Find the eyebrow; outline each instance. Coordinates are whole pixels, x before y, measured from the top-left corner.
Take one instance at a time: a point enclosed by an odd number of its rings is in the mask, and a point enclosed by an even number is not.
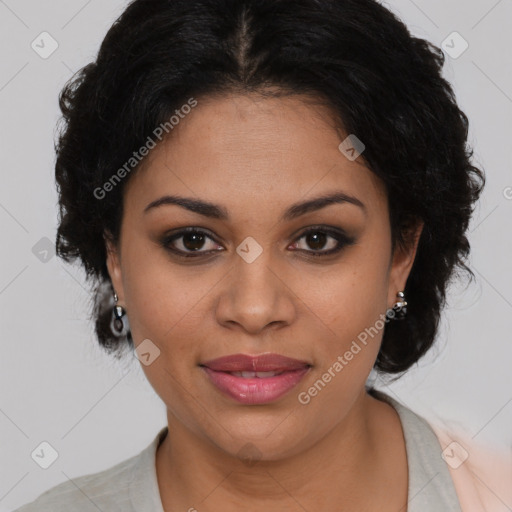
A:
[[[167,195],[153,201],[144,208],[144,214],[153,209],[165,205],[176,205],[203,216],[221,220],[229,220],[229,212],[223,207],[210,202],[176,195]],[[280,219],[283,221],[290,221],[307,213],[316,211],[332,204],[351,204],[361,208],[366,214],[366,206],[358,199],[341,191],[336,192],[320,196],[304,202],[295,203],[286,210]]]

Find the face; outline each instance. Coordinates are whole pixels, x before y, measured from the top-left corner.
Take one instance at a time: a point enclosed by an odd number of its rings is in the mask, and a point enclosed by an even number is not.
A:
[[[141,168],[129,179],[124,192],[124,209],[119,246],[108,245],[108,268],[121,305],[125,307],[136,347],[144,340],[154,361],[142,367],[149,381],[168,409],[168,422],[236,457],[245,446],[254,445],[261,459],[278,459],[308,449],[347,419],[365,392],[364,385],[378,354],[386,311],[396,302],[396,291],[403,290],[414,259],[415,246],[392,253],[387,196],[382,182],[359,159],[350,160],[337,148],[344,138],[335,127],[328,110],[298,97],[267,99],[254,95],[198,100],[198,105],[174,128],[170,137],[150,152]],[[254,356],[271,353],[299,360],[296,369],[277,376],[216,376],[203,363],[236,353]],[[164,196],[182,197],[209,204],[158,202]],[[312,203],[316,198],[337,194],[337,200]]]

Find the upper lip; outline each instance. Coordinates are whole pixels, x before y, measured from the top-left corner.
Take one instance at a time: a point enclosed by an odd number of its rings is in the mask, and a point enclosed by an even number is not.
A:
[[[308,362],[295,359],[273,353],[268,353],[260,355],[254,356],[244,354],[235,354],[214,359],[204,362],[199,366],[205,366],[215,371],[233,372],[242,371],[252,371],[256,372],[275,371],[287,371],[305,368],[311,366]]]

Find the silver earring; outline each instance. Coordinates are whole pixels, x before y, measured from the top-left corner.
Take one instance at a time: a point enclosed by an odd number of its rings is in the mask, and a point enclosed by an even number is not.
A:
[[[119,305],[117,305],[118,299],[116,292],[114,292],[114,300],[116,304],[113,309],[113,316],[112,320],[111,325],[113,331],[120,335],[124,333],[125,329],[125,311],[123,307]]]
[[[403,291],[399,291],[397,294],[398,300],[393,306],[394,314],[394,319],[396,320],[400,320],[404,318],[406,316],[407,312],[407,301],[405,300],[405,296]]]

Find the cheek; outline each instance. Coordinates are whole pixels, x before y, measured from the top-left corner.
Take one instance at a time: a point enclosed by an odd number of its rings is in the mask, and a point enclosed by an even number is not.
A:
[[[311,423],[311,430],[315,428],[315,417],[321,416],[326,426],[340,421],[348,411],[352,402],[363,387],[378,355],[385,322],[387,292],[388,258],[382,255],[387,255],[389,249],[384,241],[374,238],[372,247],[361,245],[341,266],[324,277],[317,293],[309,292],[308,298],[314,306],[314,313],[321,319],[323,327],[315,349],[318,364],[315,373],[307,384],[299,390],[302,394],[298,396],[299,403],[305,406],[303,419]],[[311,290],[311,283],[304,283],[304,290]],[[337,403],[339,407],[329,407],[333,403]]]
[[[183,344],[187,341],[190,348],[190,339],[204,318],[203,308],[207,301],[208,295],[214,287],[216,281],[210,276],[190,278],[190,272],[180,272],[178,268],[169,264],[147,266],[143,262],[131,273],[127,273],[129,284],[125,289],[127,305],[131,330],[135,341],[147,338],[154,340],[163,352],[171,345],[175,349],[179,347],[181,339]]]
[[[327,371],[337,360],[338,356],[342,356],[343,371],[334,372],[339,376],[331,389],[361,385],[370,371],[378,354],[384,328],[386,324],[384,315],[387,308],[388,275],[390,243],[386,237],[377,235],[363,239],[342,261],[315,283],[310,279],[303,280],[302,291],[307,298],[306,302],[319,320],[318,325],[322,332],[315,350],[320,357],[320,372]]]
[[[132,336],[136,347],[144,340],[149,339],[157,348],[153,348],[158,355],[149,365],[141,364],[147,379],[157,394],[184,422],[187,415],[189,398],[187,390],[191,389],[190,382],[196,362],[198,348],[201,344],[201,328],[205,322],[205,308],[208,301],[208,295],[214,287],[216,280],[212,272],[208,274],[196,267],[185,270],[165,259],[165,253],[157,248],[151,253],[142,254],[136,248],[130,253],[128,248],[125,254],[131,254],[123,269],[125,280],[124,290]]]
[[[185,332],[191,333],[191,329],[199,323],[202,301],[215,286],[215,276],[200,266],[183,267],[172,262],[164,249],[151,245],[145,239],[127,236],[123,250],[126,256],[123,260],[123,285],[128,315],[133,338],[136,344],[146,338],[153,340],[163,352],[166,348],[169,340],[179,340]]]
[[[345,334],[354,332],[354,329],[363,329],[373,323],[380,313],[384,313],[387,306],[388,270],[389,260],[387,256],[387,248],[378,244],[372,247],[361,244],[350,252],[339,265],[334,266],[320,276],[307,276],[305,272],[300,284],[302,296],[307,297],[307,304],[317,315],[324,325],[332,328],[342,338],[346,338]]]

